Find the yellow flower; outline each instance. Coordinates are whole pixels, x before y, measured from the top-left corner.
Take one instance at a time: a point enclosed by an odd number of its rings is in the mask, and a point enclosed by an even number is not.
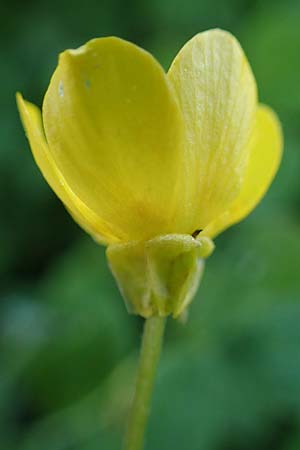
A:
[[[201,229],[201,236],[212,238],[229,226],[243,219],[259,202],[272,180],[280,163],[282,148],[282,136],[279,121],[271,109],[258,103],[255,80],[247,60],[238,42],[230,33],[219,30],[211,30],[196,35],[179,51],[167,74],[149,53],[130,43],[114,37],[94,39],[76,50],[68,50],[62,53],[44,99],[42,113],[38,108],[17,95],[18,106],[34,157],[45,178],[77,222],[99,242],[106,244],[119,244],[151,241],[166,235],[194,235]]]

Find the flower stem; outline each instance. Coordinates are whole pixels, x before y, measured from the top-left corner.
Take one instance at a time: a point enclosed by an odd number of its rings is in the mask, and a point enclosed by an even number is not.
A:
[[[150,410],[150,405],[157,365],[159,360],[162,344],[166,320],[166,318],[158,317],[151,317],[145,320],[141,349],[134,396],[124,442],[124,450],[141,450],[143,446],[144,435]]]

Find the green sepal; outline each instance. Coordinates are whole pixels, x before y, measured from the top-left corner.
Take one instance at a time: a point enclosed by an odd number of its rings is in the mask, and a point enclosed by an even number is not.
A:
[[[152,316],[166,316],[171,314],[176,318],[185,310],[192,300],[200,282],[204,267],[204,259],[210,255],[214,248],[213,242],[207,237],[200,237],[195,238],[189,235],[172,234],[157,237],[147,241],[134,241],[118,244],[113,244],[108,247],[106,252],[110,268],[116,280],[129,312],[140,315],[145,318]]]

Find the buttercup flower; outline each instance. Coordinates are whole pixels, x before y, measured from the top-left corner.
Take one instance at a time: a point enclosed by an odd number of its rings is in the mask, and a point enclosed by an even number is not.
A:
[[[272,181],[281,160],[282,138],[279,121],[271,109],[258,103],[256,85],[250,66],[238,42],[230,33],[218,29],[197,34],[179,51],[167,74],[149,53],[130,43],[114,37],[94,39],[76,50],[62,52],[44,99],[42,111],[17,94],[18,106],[34,157],[46,180],[77,222],[99,242],[109,246],[107,253],[111,268],[130,309],[146,317],[153,315],[180,314],[190,302],[199,281],[203,266],[203,260],[213,249],[212,239],[223,230],[247,216],[261,199]]]

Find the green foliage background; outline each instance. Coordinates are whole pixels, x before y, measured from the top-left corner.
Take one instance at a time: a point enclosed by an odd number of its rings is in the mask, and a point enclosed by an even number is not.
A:
[[[128,315],[105,262],[104,249],[99,247],[76,226],[44,181],[33,161],[17,114],[14,97],[15,91],[20,90],[26,98],[40,105],[60,50],[76,47],[95,36],[115,35],[131,40],[152,52],[166,68],[182,44],[195,33],[216,26],[230,30],[239,38],[249,58],[258,82],[260,99],[275,108],[282,121],[285,134],[285,153],[281,169],[268,195],[249,218],[217,239],[215,254],[209,259],[204,279],[191,309],[188,323],[169,323],[164,353],[157,380],[146,450],[182,449],[195,450],[299,450],[300,386],[300,267],[299,261],[300,139],[300,1],[242,0],[225,0],[219,3],[208,0],[85,0],[21,1],[5,0],[1,2],[0,79],[1,104],[0,115],[0,196],[1,200],[0,247],[1,298],[0,307],[0,448],[4,450],[119,450],[131,392],[141,327],[141,320]]]

